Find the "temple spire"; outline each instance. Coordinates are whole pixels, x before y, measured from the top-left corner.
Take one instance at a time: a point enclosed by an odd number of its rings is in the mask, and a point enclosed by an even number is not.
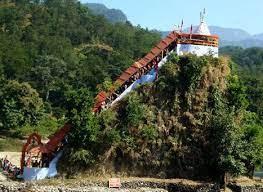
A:
[[[206,9],[204,7],[203,12],[200,12],[200,23],[203,23],[204,22],[204,18],[206,14]]]
[[[206,12],[206,11],[204,8],[203,11],[200,12],[200,24],[194,32],[194,34],[207,35],[211,35],[210,31],[206,23],[205,24],[205,19],[204,19]]]

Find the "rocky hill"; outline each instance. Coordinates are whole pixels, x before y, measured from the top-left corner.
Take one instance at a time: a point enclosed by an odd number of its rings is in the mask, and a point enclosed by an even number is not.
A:
[[[160,71],[158,80],[152,84],[148,84],[139,88],[124,100],[113,107],[101,113],[98,117],[88,116],[86,120],[79,121],[78,115],[84,114],[83,108],[77,108],[73,109],[75,116],[72,120],[74,127],[69,138],[69,146],[75,150],[69,150],[65,157],[72,157],[72,167],[77,164],[98,171],[124,173],[130,176],[141,176],[167,178],[186,178],[197,179],[220,178],[226,170],[234,174],[250,171],[249,163],[254,158],[244,158],[249,162],[245,162],[243,157],[254,153],[258,154],[260,149],[247,149],[251,140],[246,136],[248,127],[246,119],[251,112],[246,111],[247,103],[244,87],[236,75],[231,72],[231,62],[226,57],[214,58],[209,56],[199,57],[191,55],[180,57],[172,54],[167,62]],[[83,97],[83,101],[79,98],[79,102],[84,103],[87,97]],[[66,162],[66,172],[70,162]],[[255,158],[262,158],[256,154]]]
[[[121,151],[122,158],[129,159],[129,161],[122,161],[121,167],[130,167],[129,163],[124,162],[133,162],[131,172],[141,175],[157,175],[160,177],[181,177],[196,178],[200,172],[209,174],[210,167],[205,156],[209,156],[211,144],[207,136],[211,134],[211,125],[208,119],[212,119],[212,114],[215,90],[222,94],[227,90],[227,78],[230,74],[230,69],[228,65],[228,61],[222,58],[220,60],[209,58],[184,57],[180,58],[175,57],[161,69],[159,79],[156,83],[141,87],[138,91],[134,93],[116,109],[117,113],[117,121],[113,123],[119,125],[118,128],[121,132],[121,142],[115,147]],[[210,164],[213,160],[209,158]]]

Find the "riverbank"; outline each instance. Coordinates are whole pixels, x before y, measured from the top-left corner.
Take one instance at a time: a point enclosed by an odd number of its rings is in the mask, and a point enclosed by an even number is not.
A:
[[[121,189],[112,189],[108,188],[108,181],[105,179],[101,179],[93,177],[95,178],[77,179],[67,179],[63,180],[59,179],[45,180],[37,182],[18,182],[4,181],[0,182],[0,192],[116,192],[172,192],[220,192],[219,186],[213,183],[203,182],[181,179],[165,179],[143,178],[125,178],[121,179]],[[259,179],[260,180],[251,180],[243,178],[232,182],[228,185],[229,191],[236,192],[263,192],[263,181]]]
[[[62,183],[59,185],[46,185],[40,182],[23,183],[15,182],[4,182],[0,183],[0,192],[16,192],[18,191],[23,192],[27,191],[28,192],[116,192],[114,191],[123,192],[168,192],[172,191],[181,192],[208,192],[206,191],[214,192],[218,192],[219,190],[218,186],[214,184],[202,183],[197,184],[191,183],[193,184],[187,183],[183,180],[179,181],[180,180],[170,182],[164,181],[160,182],[154,181],[147,181],[147,179],[137,179],[139,180],[123,181],[120,189],[112,189],[108,188],[108,183],[103,181],[86,181],[84,182],[80,181],[68,186],[68,183]]]

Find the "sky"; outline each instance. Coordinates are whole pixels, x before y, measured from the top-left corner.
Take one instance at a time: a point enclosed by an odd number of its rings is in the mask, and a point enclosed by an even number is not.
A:
[[[168,31],[173,29],[175,25],[180,24],[182,19],[184,20],[184,26],[188,28],[191,24],[195,25],[199,25],[200,11],[206,8],[206,15],[205,19],[208,25],[232,28],[238,28],[243,29],[252,34],[263,33],[263,0],[191,0],[79,0],[83,3],[100,3],[104,4],[109,8],[113,8],[122,10],[127,15],[128,19],[132,24],[141,26],[145,28],[162,30],[163,31]]]

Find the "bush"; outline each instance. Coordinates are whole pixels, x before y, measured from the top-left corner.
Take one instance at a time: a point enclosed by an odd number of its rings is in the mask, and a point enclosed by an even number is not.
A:
[[[138,94],[134,92],[128,97],[128,102],[125,108],[125,116],[126,120],[125,120],[127,125],[131,126],[135,126],[136,127],[141,123],[144,118],[145,113],[143,103],[142,105],[141,100]]]
[[[140,133],[142,137],[142,138],[151,140],[155,139],[158,135],[157,129],[153,126],[155,125],[145,125],[140,131]]]

